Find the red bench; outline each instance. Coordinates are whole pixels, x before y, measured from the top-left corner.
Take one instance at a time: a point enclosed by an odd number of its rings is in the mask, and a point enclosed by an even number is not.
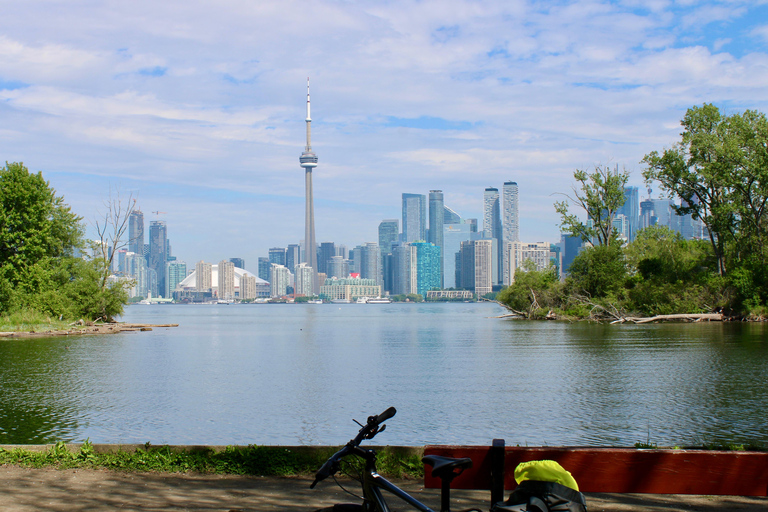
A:
[[[473,461],[473,467],[466,470],[453,480],[452,489],[490,489],[493,503],[502,499],[504,491],[516,488],[513,472],[519,462],[535,460],[555,460],[574,476],[582,492],[724,495],[757,496],[768,496],[768,452],[758,452],[654,449],[589,448],[505,447],[504,440],[494,440],[493,446],[426,446],[423,453],[452,457],[470,457]],[[440,488],[440,480],[432,477],[428,468],[425,472],[425,488]]]

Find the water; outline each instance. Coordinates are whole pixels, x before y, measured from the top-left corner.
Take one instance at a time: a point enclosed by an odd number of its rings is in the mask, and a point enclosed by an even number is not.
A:
[[[595,325],[586,323],[526,322],[488,318],[504,312],[494,304],[416,304],[368,305],[332,305],[128,306],[124,321],[151,323],[179,323],[181,327],[104,336],[10,340],[0,340],[0,444],[90,440],[97,443],[331,445],[345,443],[357,430],[351,418],[361,421],[393,404],[399,412],[376,442],[395,445],[452,444],[488,444],[492,438],[505,438],[508,445],[628,445],[648,441],[664,445],[707,443],[768,443],[764,406],[768,401],[768,345],[764,324]]]

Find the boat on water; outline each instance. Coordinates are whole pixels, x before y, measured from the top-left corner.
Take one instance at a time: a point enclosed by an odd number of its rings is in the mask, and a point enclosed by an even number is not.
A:
[[[368,298],[366,302],[368,304],[389,304],[393,301],[387,297],[377,297],[375,298]]]
[[[366,304],[369,299],[366,297],[359,297],[358,299],[357,297],[356,303],[361,304]]]
[[[323,304],[323,300],[321,299],[314,299],[312,300],[308,300],[307,303],[310,304]]]
[[[352,303],[352,300],[350,299],[333,299],[332,298],[331,303],[336,304],[348,304]]]

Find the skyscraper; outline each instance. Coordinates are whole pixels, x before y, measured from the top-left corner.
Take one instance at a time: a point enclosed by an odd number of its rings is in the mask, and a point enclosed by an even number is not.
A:
[[[317,274],[318,270],[316,248],[314,220],[313,194],[312,183],[312,170],[317,166],[318,158],[311,148],[311,125],[310,106],[309,77],[307,80],[307,101],[306,132],[306,144],[304,152],[300,155],[300,165],[305,171],[305,193],[306,197],[305,220],[305,262],[312,268],[313,274],[313,290],[319,290],[319,284],[317,281]]]
[[[503,203],[502,207],[503,215],[503,240],[498,240],[503,253],[503,257],[501,261],[503,274],[502,280],[505,284],[511,282],[511,274],[512,264],[510,260],[510,253],[509,248],[512,243],[519,241],[519,218],[518,195],[518,186],[516,182],[510,181],[506,181],[503,185]]]
[[[286,261],[285,266],[290,269],[292,269],[301,262],[300,255],[300,246],[297,244],[288,244],[286,251]]]
[[[503,266],[503,237],[500,210],[499,197],[499,192],[497,188],[491,187],[487,187],[484,193],[484,210],[483,229],[485,233],[485,238],[490,239],[496,239],[497,253],[497,259],[499,266]],[[498,268],[491,278],[493,284],[501,284],[503,277],[503,272],[498,272]]]
[[[505,243],[519,241],[519,214],[518,191],[518,186],[516,182],[508,181],[503,184],[503,238]]]
[[[429,194],[429,234],[428,241],[438,248],[439,252],[438,256],[439,260],[438,265],[438,270],[439,274],[437,287],[443,288],[443,247],[444,203],[443,194],[441,190],[431,190]]]
[[[282,265],[284,266],[286,262],[286,253],[285,248],[279,247],[269,248],[269,262],[272,263]]]
[[[328,274],[329,270],[328,266],[332,257],[337,255],[335,246],[334,242],[324,242],[320,244],[319,252],[319,256],[317,258],[317,267],[316,271],[322,273]]]
[[[638,187],[634,186],[624,187],[625,201],[621,208],[618,209],[617,214],[622,214],[625,216],[628,223],[628,241],[634,241],[636,234],[640,227],[639,200],[639,194]]]
[[[219,299],[232,299],[235,295],[235,264],[229,261],[221,260],[218,265],[217,278],[218,276],[217,289],[217,294]]]
[[[379,248],[383,256],[392,252],[392,246],[398,241],[399,225],[399,220],[395,219],[383,220],[379,225],[378,230]]]
[[[426,241],[426,196],[418,194],[402,193],[402,227],[405,242],[422,241]]]
[[[236,267],[241,269],[245,269],[244,259],[240,258],[230,258],[229,261],[233,263]]]
[[[143,255],[144,235],[144,220],[143,213],[139,210],[134,210],[130,213],[129,220],[129,232],[128,251],[133,252],[139,255]]]
[[[150,244],[149,261],[148,267],[156,272],[157,286],[157,291],[161,294],[165,295],[167,251],[167,229],[165,221],[156,220],[150,222],[150,235],[149,240]]]

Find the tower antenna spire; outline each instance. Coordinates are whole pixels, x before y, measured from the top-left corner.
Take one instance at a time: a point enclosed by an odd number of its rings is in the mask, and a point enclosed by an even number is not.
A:
[[[308,76],[307,81],[307,106],[306,127],[306,131],[307,143],[306,145],[307,151],[311,151],[311,126],[310,103],[310,80]]]

